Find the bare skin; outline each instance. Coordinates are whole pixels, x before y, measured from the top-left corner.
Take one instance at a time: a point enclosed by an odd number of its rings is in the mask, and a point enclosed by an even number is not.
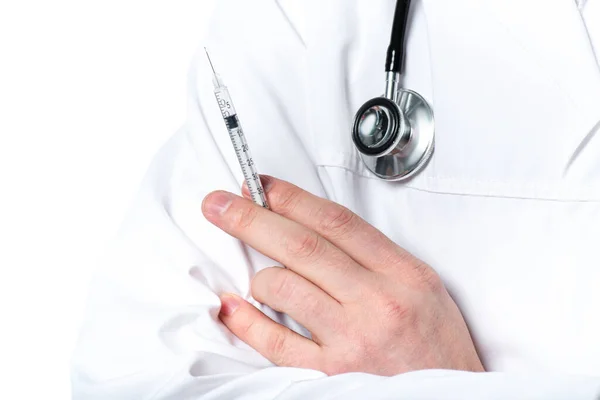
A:
[[[312,341],[273,321],[246,301],[232,294],[222,295],[220,319],[233,333],[276,365],[316,369],[332,375],[348,372],[364,372],[382,375],[392,375],[421,369],[450,369],[480,372],[484,370],[462,315],[433,269],[398,246],[378,230],[344,207],[313,195],[285,181],[262,176],[271,211],[251,203],[247,189],[242,190],[243,197],[219,190],[205,197],[202,207],[205,217],[219,228],[279,262],[288,268],[268,268],[259,272],[252,281],[252,295],[256,300],[290,316],[307,328],[312,333]]]

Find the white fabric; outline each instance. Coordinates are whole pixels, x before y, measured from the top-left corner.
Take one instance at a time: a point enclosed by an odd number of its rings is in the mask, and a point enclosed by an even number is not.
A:
[[[201,200],[213,189],[239,191],[242,176],[212,94],[211,76],[203,52],[199,52],[190,74],[189,116],[185,125],[158,153],[114,245],[104,258],[93,285],[87,316],[73,362],[73,386],[75,399],[465,399],[596,399],[600,394],[600,172],[600,70],[576,2],[561,0],[414,0],[409,34],[405,86],[424,94],[436,111],[436,152],[425,171],[407,184],[386,183],[372,177],[360,162],[349,135],[353,114],[364,101],[383,92],[383,64],[395,0],[224,0],[219,3],[205,41],[232,94],[260,172],[277,176],[350,208],[438,270],[464,314],[489,373],[477,374],[452,371],[422,371],[386,378],[361,373],[327,377],[317,371],[274,367],[218,323],[219,293],[232,291],[250,300],[248,287],[255,272],[273,263],[207,223],[200,211]],[[274,318],[305,334],[303,328],[257,304]]]

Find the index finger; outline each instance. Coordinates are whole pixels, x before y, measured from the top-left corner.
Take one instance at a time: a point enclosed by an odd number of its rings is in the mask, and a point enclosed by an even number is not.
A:
[[[356,299],[369,278],[370,273],[359,265],[350,257],[316,232],[302,225],[257,205],[246,199],[227,192],[218,191],[210,194],[205,198],[202,208],[206,218],[225,232],[241,240],[268,257],[278,261],[315,284],[341,303]]]
[[[270,208],[274,212],[317,232],[365,268],[376,271],[387,269],[397,264],[398,260],[405,260],[413,257],[376,228],[347,208],[331,201],[314,195],[288,182],[269,176],[261,175],[261,177]],[[242,189],[242,194],[246,197],[250,196],[245,184]]]

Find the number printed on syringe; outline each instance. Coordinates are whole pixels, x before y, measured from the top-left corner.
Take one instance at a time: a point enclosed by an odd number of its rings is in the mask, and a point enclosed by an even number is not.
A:
[[[213,71],[213,77],[214,91],[222,116],[224,120],[248,189],[252,199],[255,203],[268,209],[268,205],[262,184],[253,159],[247,142],[228,90],[220,77],[215,71],[207,51],[205,50],[210,64]]]

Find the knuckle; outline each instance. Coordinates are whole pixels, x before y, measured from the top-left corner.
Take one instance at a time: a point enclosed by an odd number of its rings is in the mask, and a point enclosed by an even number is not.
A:
[[[393,296],[387,295],[379,295],[378,308],[383,319],[392,327],[396,322],[411,319],[413,315],[413,308],[409,302],[405,303]]]
[[[242,327],[240,336],[244,338],[250,338],[252,337],[256,327],[255,322],[255,320],[251,319]]]
[[[275,331],[267,335],[265,344],[267,353],[273,361],[277,364],[281,364],[284,362],[284,358],[286,349],[287,339],[286,335],[283,332]]]
[[[344,236],[353,231],[358,223],[358,216],[347,208],[335,204],[331,204],[324,207],[322,211],[322,218],[320,219],[319,226],[322,231],[338,236]]]
[[[415,266],[414,271],[416,275],[416,282],[418,287],[427,291],[434,293],[438,293],[444,289],[444,285],[442,280],[438,273],[431,267],[424,263],[420,262]]]
[[[407,252],[403,251],[399,254],[394,254],[394,260],[389,263],[396,266],[396,270],[403,282],[416,289],[429,292],[436,293],[444,290],[444,285],[442,280],[438,273],[430,266]]]
[[[247,228],[251,226],[255,220],[257,216],[257,210],[252,206],[245,206],[238,209],[233,219],[233,223],[238,227],[243,229]]]
[[[322,254],[325,248],[324,242],[319,235],[311,231],[306,231],[297,237],[290,239],[287,243],[287,250],[290,255],[296,258],[305,259],[315,258]]]
[[[288,300],[293,295],[296,288],[296,284],[290,273],[280,273],[273,277],[269,284],[269,288],[273,295],[277,298],[284,301]]]
[[[296,207],[299,201],[300,190],[293,188],[284,188],[286,189],[281,189],[270,195],[275,195],[274,204],[271,205],[276,208],[278,213],[285,215],[291,213]]]
[[[313,319],[318,318],[316,319],[322,320],[323,316],[331,314],[330,310],[325,310],[325,304],[318,297],[311,294],[305,294],[302,298],[302,300],[299,305],[300,311],[305,317]],[[339,325],[339,320],[333,317],[329,322],[328,328],[336,332],[340,331]]]

